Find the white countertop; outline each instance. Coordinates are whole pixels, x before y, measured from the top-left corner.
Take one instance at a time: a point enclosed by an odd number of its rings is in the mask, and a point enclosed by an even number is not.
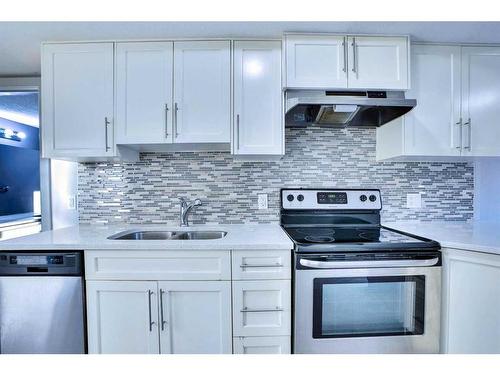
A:
[[[420,222],[422,221],[401,221],[397,222],[384,222],[383,225],[387,227],[417,235],[438,241],[443,248],[450,248],[466,250],[496,254],[500,254],[500,222],[490,222],[476,221],[464,222],[442,221]]]
[[[98,225],[83,224],[75,226],[41,233],[0,242],[0,251],[31,250],[255,250],[289,250],[293,249],[293,243],[278,224],[248,224],[226,225],[193,225],[187,228],[163,225]],[[227,232],[226,236],[220,239],[202,240],[109,240],[108,237],[119,232],[132,229],[136,230],[197,231],[214,230]]]

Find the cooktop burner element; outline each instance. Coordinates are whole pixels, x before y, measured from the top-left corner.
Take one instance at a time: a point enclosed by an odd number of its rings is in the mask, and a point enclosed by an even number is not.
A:
[[[382,207],[380,191],[375,189],[351,190],[324,189],[320,190],[310,189],[281,189],[281,225],[295,243],[295,252],[342,252],[346,253],[371,251],[376,252],[382,251],[421,250],[429,249],[434,250],[441,248],[437,242],[381,226],[380,221],[380,211]]]

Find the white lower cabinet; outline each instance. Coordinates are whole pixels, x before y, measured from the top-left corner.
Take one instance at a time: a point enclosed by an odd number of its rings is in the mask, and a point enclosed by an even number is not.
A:
[[[500,255],[487,254],[475,252],[450,249],[443,249],[443,304],[442,339],[441,347],[444,353],[465,354],[473,354],[500,353]]]
[[[259,281],[252,280],[248,281],[233,281],[233,332],[234,336],[269,336],[290,335],[291,317],[290,305],[291,303],[291,284],[289,280],[265,280]]]
[[[232,353],[231,308],[231,281],[172,281],[170,282],[159,282],[160,313],[159,319],[160,335],[160,345],[161,353],[184,354],[228,354]]]
[[[158,314],[157,291],[157,283],[153,281],[87,281],[87,308],[88,330],[88,347],[89,353],[117,354],[138,354],[159,353],[159,347],[157,318]]]
[[[274,336],[269,337],[235,337],[233,341],[234,354],[289,354],[291,350],[291,344],[290,336]]]

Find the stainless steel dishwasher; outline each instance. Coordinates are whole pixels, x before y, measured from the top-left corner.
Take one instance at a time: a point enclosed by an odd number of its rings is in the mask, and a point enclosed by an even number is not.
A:
[[[76,354],[85,353],[86,349],[85,340],[83,270],[82,254],[78,252],[0,252],[0,353],[5,354],[29,353],[66,354]]]

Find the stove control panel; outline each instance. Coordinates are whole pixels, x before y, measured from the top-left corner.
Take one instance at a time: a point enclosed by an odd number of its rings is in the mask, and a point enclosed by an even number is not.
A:
[[[319,210],[323,209],[328,210],[336,209],[343,210],[379,210],[382,208],[380,191],[375,189],[359,190],[351,190],[329,189],[318,190],[308,189],[283,189],[281,192],[282,209],[303,209],[307,210],[312,209]]]

